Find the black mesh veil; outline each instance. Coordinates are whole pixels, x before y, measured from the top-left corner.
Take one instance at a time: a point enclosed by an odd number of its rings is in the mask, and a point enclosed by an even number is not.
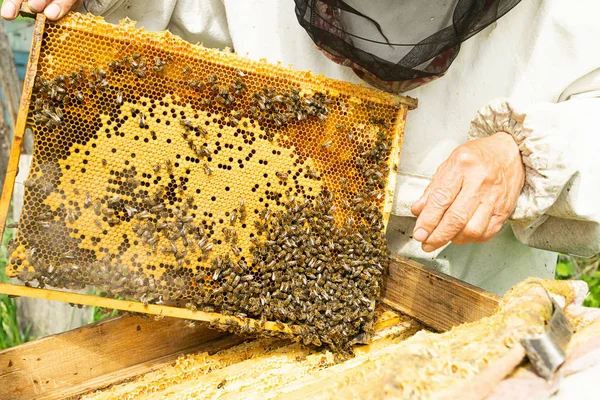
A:
[[[476,34],[511,10],[521,0],[312,0],[295,0],[298,21],[317,45],[339,62],[354,65],[381,81],[401,81],[414,80],[443,75],[458,54],[461,43]]]

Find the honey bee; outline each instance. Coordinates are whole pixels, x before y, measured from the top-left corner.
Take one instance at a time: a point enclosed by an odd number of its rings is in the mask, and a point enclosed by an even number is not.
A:
[[[126,181],[127,183],[128,184],[134,187],[134,188],[139,186],[140,184],[140,180],[136,178],[129,177]]]
[[[288,175],[287,173],[277,172],[276,171],[276,176],[282,180],[286,180],[288,179]]]
[[[124,207],[129,217],[133,217],[137,212],[137,209],[131,206],[127,205],[124,206]]]
[[[71,210],[69,210],[65,215],[65,221],[69,223],[71,223],[75,222],[76,218],[75,213]]]
[[[88,208],[92,205],[92,201],[91,194],[88,192],[85,193],[84,204],[84,208]]]
[[[204,163],[203,166],[205,174],[210,176],[212,174],[212,170],[208,165],[207,163]]]
[[[321,144],[321,148],[324,149],[328,149],[332,146],[332,142],[331,140]]]
[[[319,178],[318,177],[318,174],[309,167],[307,167],[307,174],[310,178],[315,179]]]
[[[123,93],[122,91],[118,91],[116,98],[116,101],[117,105],[122,105],[123,103]]]
[[[205,235],[204,237],[200,239],[197,243],[197,246],[202,250],[206,245],[208,241],[207,237]]]
[[[101,215],[101,204],[98,200],[94,205],[93,210],[96,215],[99,216]]]
[[[61,258],[65,260],[73,260],[76,258],[74,254],[73,255],[74,251],[72,250],[68,250],[70,251],[67,251],[61,255]]]
[[[200,157],[206,157],[210,156],[210,152],[206,146],[202,146],[201,149],[196,152],[197,156]]]
[[[346,187],[347,189],[347,182],[346,178],[342,177],[341,176],[340,181],[345,189]]]
[[[221,271],[218,267],[214,272],[212,278],[214,281],[218,280],[219,277],[221,273]]]
[[[51,223],[47,221],[37,221],[38,225],[45,229],[47,229],[51,227]]]
[[[218,81],[218,74],[214,73],[208,77],[208,82],[212,84],[217,83]]]
[[[196,326],[196,325],[195,321],[191,320],[184,320],[184,323],[187,328],[195,328]]]
[[[165,209],[165,205],[161,203],[162,204],[155,205],[157,206],[152,207],[150,211],[154,213],[159,213]]]
[[[136,219],[141,220],[150,218],[151,216],[149,212],[144,210],[145,211],[140,212],[136,214]]]

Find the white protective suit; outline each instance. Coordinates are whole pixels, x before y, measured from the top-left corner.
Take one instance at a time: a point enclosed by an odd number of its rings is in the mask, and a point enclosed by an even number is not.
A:
[[[408,115],[392,219],[387,230],[392,252],[412,258],[500,295],[514,284],[530,276],[553,279],[558,251],[587,256],[600,252],[600,208],[596,197],[600,195],[600,53],[597,42],[600,37],[600,25],[597,18],[600,6],[596,0],[525,0],[505,16],[463,44],[459,55],[444,77],[406,94],[419,99],[419,107]],[[425,253],[411,236],[415,219],[410,213],[410,205],[420,197],[439,164],[457,147],[470,139],[493,134],[500,130],[510,133],[519,145],[526,168],[526,183],[511,221],[488,243],[459,246],[452,244],[433,253]],[[193,43],[200,42],[209,47],[233,47],[237,53],[256,59],[265,58],[346,81],[361,82],[351,71],[330,61],[318,50],[297,21],[292,0],[87,0],[81,10],[104,16],[110,22],[117,23],[127,16],[149,30],[168,30]],[[384,22],[383,29],[396,29],[390,16],[398,3],[394,0],[370,1],[369,16]],[[360,9],[360,0],[353,0],[356,7]]]

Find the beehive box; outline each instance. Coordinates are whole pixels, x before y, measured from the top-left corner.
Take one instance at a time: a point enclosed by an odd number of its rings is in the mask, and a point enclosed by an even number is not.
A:
[[[234,54],[187,43],[167,32],[154,33],[137,30],[130,21],[115,27],[91,15],[71,14],[56,24],[39,15],[24,95],[23,110],[10,162],[15,160],[25,121],[36,135],[33,161],[25,190],[25,203],[6,273],[34,286],[76,289],[93,286],[111,296],[234,316],[214,325],[251,334],[272,320],[309,344],[343,346],[354,336],[371,331],[388,256],[384,232],[393,197],[394,180],[407,110],[416,101],[262,62],[249,61]],[[3,198],[10,198],[12,182],[8,182]],[[0,215],[5,219],[8,204]]]
[[[344,359],[325,348],[315,349],[277,338],[246,339],[208,329],[203,325],[190,330],[180,320],[121,317],[86,326],[73,331],[27,343],[1,352],[0,397],[14,399],[206,399],[210,398],[229,399],[461,399],[514,398],[514,392],[522,393],[524,383],[545,393],[548,387],[543,379],[535,376],[527,362],[520,340],[545,331],[552,314],[553,305],[550,294],[566,299],[565,312],[576,330],[568,348],[568,360],[551,383],[556,385],[582,362],[580,355],[588,354],[597,344],[600,322],[598,313],[578,306],[589,288],[582,282],[529,279],[515,286],[501,299],[434,271],[429,275],[422,274],[423,281],[417,294],[392,295],[387,289],[395,283],[387,284],[385,300],[429,305],[429,309],[438,309],[438,319],[446,314],[461,315],[464,310],[452,301],[438,301],[434,293],[442,297],[454,287],[460,301],[474,305],[487,299],[496,303],[496,309],[489,308],[486,317],[455,325],[450,331],[440,333],[428,332],[411,318],[391,311],[382,311],[375,324],[375,333],[368,345],[356,345],[354,358]],[[390,275],[422,269],[395,257],[390,264]],[[432,291],[431,297],[422,294]]]

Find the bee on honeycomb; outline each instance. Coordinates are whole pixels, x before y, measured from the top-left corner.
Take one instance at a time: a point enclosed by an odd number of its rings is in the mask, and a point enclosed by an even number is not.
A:
[[[391,168],[397,161],[407,106],[402,98],[350,84],[245,59],[233,54],[191,45],[167,33],[149,33],[127,25],[111,26],[97,17],[72,14],[58,22],[45,22],[27,121],[35,136],[35,149],[18,233],[7,272],[29,284],[74,289],[94,286],[112,296],[142,301],[146,304],[165,304],[294,326],[294,338],[308,344],[345,350],[351,338],[372,328],[389,254],[384,235],[393,184]],[[245,334],[261,332],[261,325],[216,323],[212,326]]]

